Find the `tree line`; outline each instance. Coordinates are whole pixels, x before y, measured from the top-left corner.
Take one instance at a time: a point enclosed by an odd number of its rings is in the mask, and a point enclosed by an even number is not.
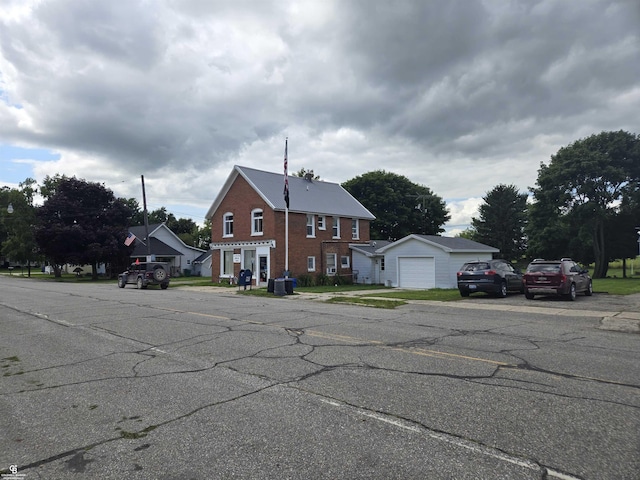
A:
[[[559,258],[568,256],[581,263],[595,265],[593,277],[605,277],[611,260],[633,257],[638,253],[636,230],[640,225],[640,136],[623,131],[598,133],[561,148],[547,165],[541,162],[536,185],[527,193],[519,192],[515,185],[499,184],[485,195],[477,216],[461,236],[498,248],[502,257],[517,262],[533,258]],[[13,213],[0,209],[0,251],[3,257],[25,264],[46,260],[52,263],[57,276],[63,264],[93,265],[94,276],[100,263],[118,267],[128,264],[131,248],[123,245],[130,225],[143,225],[143,213],[137,200],[118,198],[102,184],[57,175],[45,178],[38,191],[45,201],[40,207],[33,204],[39,185],[30,178],[21,183],[18,189],[0,188],[0,206],[12,205]],[[341,185],[376,217],[370,224],[371,239],[396,240],[410,234],[440,235],[450,217],[444,200],[427,187],[395,173],[378,170],[363,174],[345,182]],[[163,207],[148,213],[149,224],[164,223],[188,245],[208,250],[211,239],[211,226],[208,220],[202,228],[190,219],[177,218]],[[312,171],[300,169],[298,177],[310,173],[319,179]]]
[[[555,259],[567,257],[586,265],[594,263],[593,278],[606,278],[609,263],[614,260],[635,257],[639,252],[640,204],[640,136],[623,131],[593,134],[562,148],[552,157],[548,165],[540,163],[536,185],[530,189],[531,196],[518,192],[515,186],[500,184],[485,195],[478,216],[463,236],[499,248],[503,258],[517,261],[526,258],[540,258]]]
[[[40,187],[31,177],[20,183],[17,189],[1,188],[0,195],[0,249],[5,265],[9,260],[28,266],[29,272],[33,263],[49,262],[53,268],[56,276],[60,276],[64,264],[91,265],[93,277],[97,277],[98,264],[106,264],[112,276],[128,265],[133,246],[125,247],[124,242],[130,226],[144,224],[144,214],[135,198],[116,198],[111,190],[101,184],[62,175],[47,176]],[[164,223],[187,245],[208,249],[211,237],[211,229],[208,221],[201,228],[191,219],[177,218],[163,207],[148,213],[149,224]],[[34,198],[38,190],[43,199],[43,204],[39,206],[34,205]]]

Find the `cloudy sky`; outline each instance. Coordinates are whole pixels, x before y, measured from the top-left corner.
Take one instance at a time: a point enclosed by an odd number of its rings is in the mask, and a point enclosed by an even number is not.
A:
[[[516,185],[523,192],[536,183],[538,167],[561,147],[605,129],[640,133],[640,3],[636,0],[276,0],[0,0],[0,185],[15,186],[29,176],[41,181],[46,175],[64,174],[103,183],[118,196],[141,198],[140,175],[144,175],[149,209],[164,206],[177,217],[189,217],[200,223],[234,164],[282,173],[285,137],[289,137],[289,170],[313,169],[324,180],[340,183],[378,168],[399,174],[427,186],[446,201],[452,217],[446,228],[449,236],[467,227],[484,195],[499,183]]]

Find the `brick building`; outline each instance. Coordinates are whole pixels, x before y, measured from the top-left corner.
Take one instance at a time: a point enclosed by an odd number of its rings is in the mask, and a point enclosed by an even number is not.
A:
[[[256,286],[266,285],[269,278],[281,277],[285,270],[287,251],[289,272],[292,277],[303,274],[352,275],[350,244],[359,243],[368,244],[370,223],[375,217],[344,189],[338,184],[315,180],[309,174],[305,178],[288,177],[290,202],[287,216],[283,191],[284,187],[283,175],[239,166],[235,166],[206,215],[211,220],[212,232],[212,279],[237,277],[241,269],[251,269]],[[285,244],[286,217],[288,217],[288,249]]]

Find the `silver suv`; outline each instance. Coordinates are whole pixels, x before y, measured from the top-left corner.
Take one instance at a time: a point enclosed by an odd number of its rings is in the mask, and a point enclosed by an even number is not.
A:
[[[118,287],[123,288],[128,284],[135,284],[138,289],[143,289],[150,285],[160,285],[161,289],[168,288],[170,280],[169,267],[168,263],[158,262],[141,262],[137,263],[131,263],[129,269],[118,275]]]

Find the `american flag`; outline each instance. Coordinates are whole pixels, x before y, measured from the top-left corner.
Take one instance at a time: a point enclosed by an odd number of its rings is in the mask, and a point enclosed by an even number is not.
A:
[[[129,246],[135,241],[136,237],[133,233],[129,232],[129,233],[124,242],[125,246]]]
[[[284,197],[287,210],[289,207],[289,195],[288,172],[288,159],[287,157],[288,137],[285,141],[284,165]]]

